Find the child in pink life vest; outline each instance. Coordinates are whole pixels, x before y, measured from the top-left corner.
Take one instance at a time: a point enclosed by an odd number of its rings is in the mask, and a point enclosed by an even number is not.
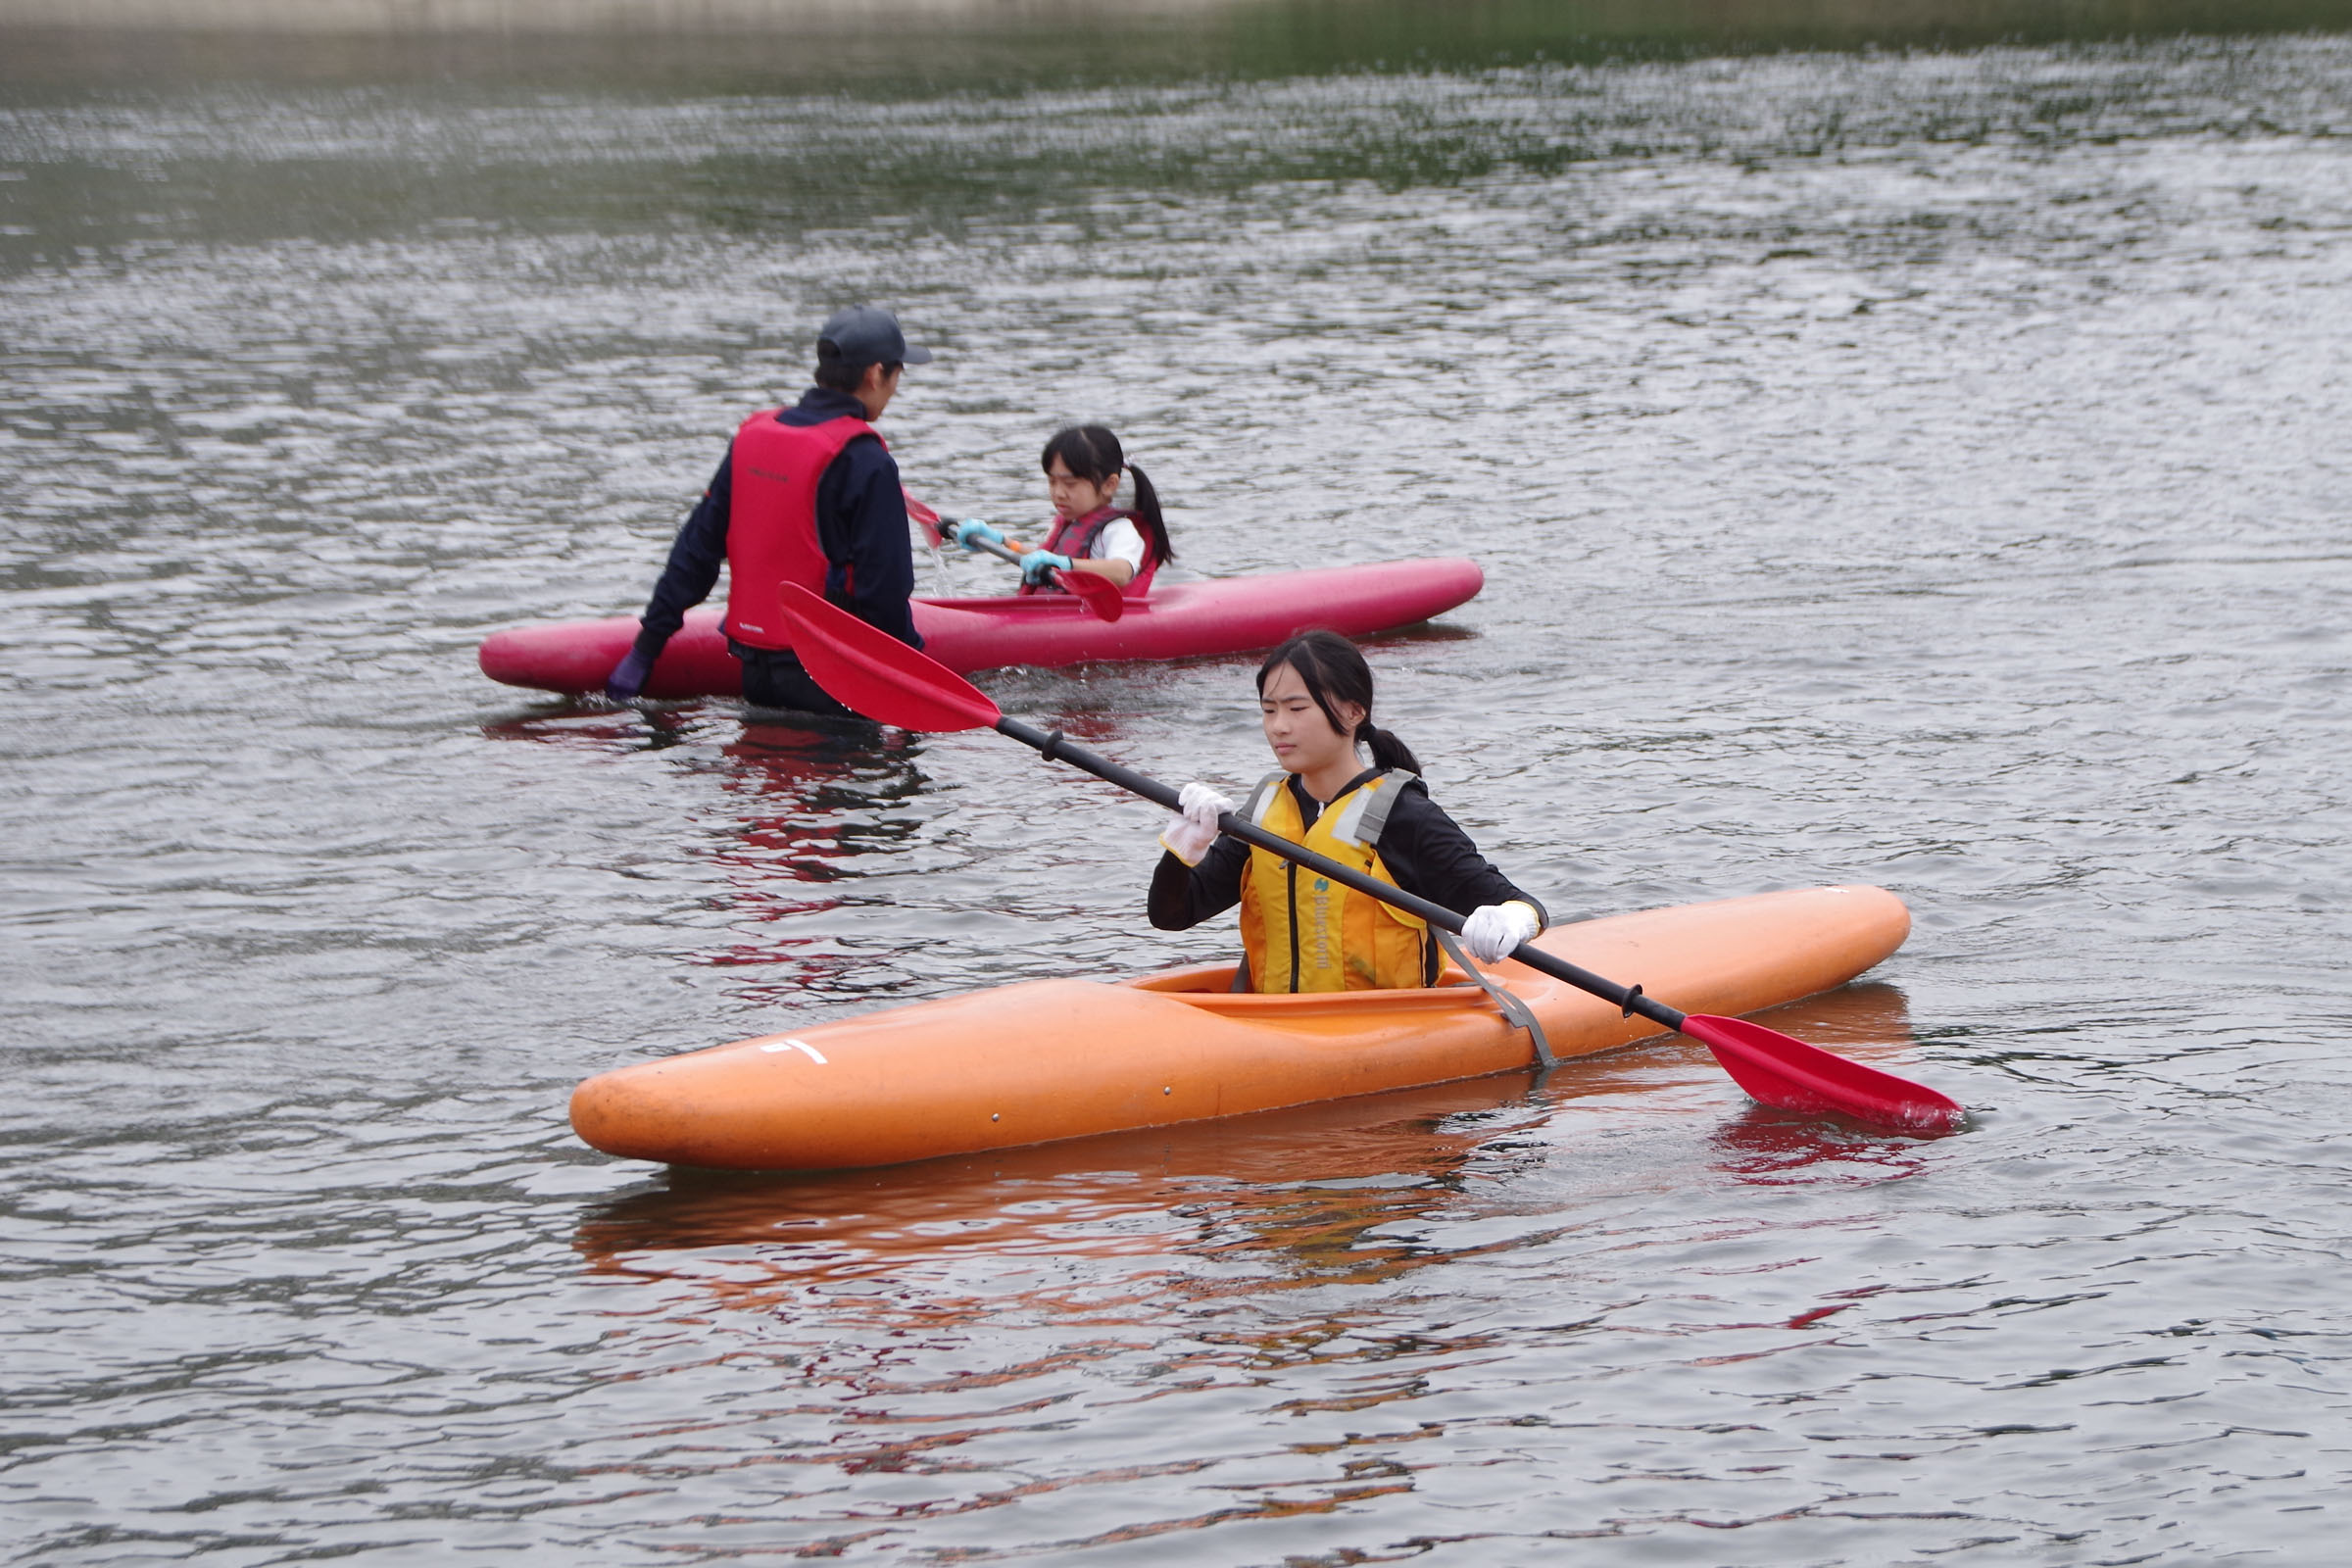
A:
[[[1174,557],[1154,488],[1141,468],[1127,465],[1117,436],[1101,424],[1065,427],[1047,443],[1041,461],[1055,517],[1043,542],[1035,547],[1007,540],[993,525],[975,518],[945,524],[943,534],[969,549],[985,538],[1023,554],[1023,594],[1065,592],[1053,582],[1053,570],[1083,571],[1103,576],[1134,598],[1144,597],[1158,566]],[[1123,510],[1115,504],[1123,477],[1131,473],[1135,483],[1135,508]]]

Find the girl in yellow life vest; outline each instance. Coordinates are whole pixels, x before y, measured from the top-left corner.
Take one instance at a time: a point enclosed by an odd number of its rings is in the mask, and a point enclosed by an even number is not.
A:
[[[1446,907],[1468,910],[1463,944],[1480,962],[1494,962],[1544,927],[1544,908],[1483,858],[1468,836],[1431,800],[1408,748],[1371,721],[1374,683],[1359,650],[1335,632],[1316,630],[1296,636],[1268,656],[1257,676],[1263,729],[1280,768],[1261,781],[1238,813],[1274,833]],[[1238,808],[1198,781],[1182,791],[1183,811],[1160,838],[1164,848],[1150,892],[1149,916],[1156,929],[1185,930],[1239,904],[1245,967],[1234,988],[1267,992],[1319,992],[1427,986],[1436,981],[1442,960],[1435,935],[1420,919],[1216,831],[1217,816]]]

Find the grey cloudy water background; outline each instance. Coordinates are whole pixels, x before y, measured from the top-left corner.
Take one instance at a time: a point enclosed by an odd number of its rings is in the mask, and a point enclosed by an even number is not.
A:
[[[2352,43],[2316,9],[2269,35],[1890,36],[1915,48],[1819,50],[1438,32],[1343,48],[1252,14],[1137,40],[1112,28],[926,38],[911,69],[757,86],[673,39],[527,69],[355,71],[349,41],[281,49],[265,80],[217,38],[94,79],[67,69],[115,45],[50,37],[0,97],[1,1019],[6,1068],[0,1534],[10,1563],[444,1561],[498,1551],[617,1565],[807,1555],[900,1563],[2327,1563],[2340,1554],[2347,1471],[2345,943]],[[503,624],[634,611],[737,417],[799,387],[810,322],[852,298],[888,301],[937,349],[885,422],[916,489],[950,511],[1040,515],[1036,448],[1066,418],[1112,422],[1170,500],[1184,565],[1211,575],[1461,551],[1488,567],[1481,599],[1373,651],[1388,721],[1495,858],[1566,915],[1843,880],[1895,888],[1918,925],[1872,980],[1775,1020],[1949,1090],[1977,1110],[1966,1134],[1924,1144],[1754,1112],[1702,1057],[1667,1042],[1565,1068],[1250,1120],[838,1177],[701,1179],[594,1155],[563,1119],[572,1084],[616,1063],[1009,978],[1129,972],[1224,951],[1222,929],[1165,938],[1141,919],[1154,813],[989,736],[826,740],[710,702],[622,711],[492,686],[471,650]],[[1245,660],[985,676],[996,700],[1159,776],[1248,780],[1263,767]],[[1003,587],[987,562],[923,563],[927,583]]]

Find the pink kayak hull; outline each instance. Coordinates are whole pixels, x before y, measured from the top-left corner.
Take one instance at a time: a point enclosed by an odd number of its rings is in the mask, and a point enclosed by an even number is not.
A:
[[[913,600],[913,617],[930,656],[956,672],[1022,664],[1050,667],[1096,661],[1162,660],[1250,652],[1271,647],[1298,631],[1321,625],[1354,638],[1426,620],[1472,599],[1484,585],[1481,567],[1466,558],[1438,558],[1210,580],[1157,583],[1148,598],[1130,599],[1117,622],[1098,619],[1070,595]],[[508,684],[568,694],[598,691],[633,642],[639,623],[635,616],[509,628],[484,639],[477,658],[484,674]],[[665,648],[643,691],[648,698],[740,695],[740,668],[718,629],[720,611],[708,607],[692,612]]]

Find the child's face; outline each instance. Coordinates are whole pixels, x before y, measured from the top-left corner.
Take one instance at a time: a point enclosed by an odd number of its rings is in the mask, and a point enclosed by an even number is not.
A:
[[[1072,473],[1061,457],[1056,455],[1047,475],[1051,502],[1057,515],[1066,519],[1081,517],[1111,504],[1116,495],[1122,475],[1116,471],[1100,485]]]
[[[1346,732],[1336,729],[1310,692],[1295,665],[1285,662],[1268,676],[1260,692],[1261,721],[1265,736],[1279,765],[1291,772],[1311,775],[1352,760],[1354,754],[1354,729],[1362,723],[1365,710],[1354,704],[1335,703],[1339,716],[1348,727]]]

